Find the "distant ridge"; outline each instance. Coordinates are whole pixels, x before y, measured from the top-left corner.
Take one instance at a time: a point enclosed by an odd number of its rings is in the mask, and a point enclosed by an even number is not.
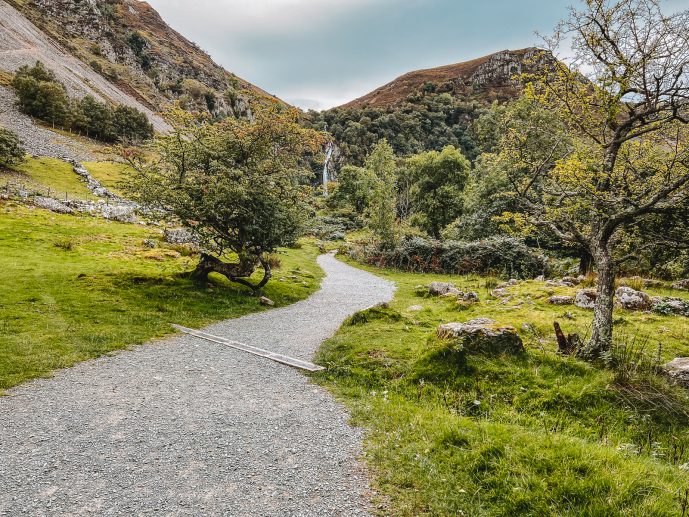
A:
[[[517,94],[518,86],[515,76],[548,63],[552,63],[555,59],[550,52],[533,47],[516,50],[505,50],[475,59],[469,61],[406,73],[387,84],[361,97],[341,106],[341,108],[362,108],[366,107],[383,108],[390,107],[406,101],[410,96],[423,92],[430,83],[438,92],[446,92],[456,95],[476,96],[487,102],[512,98]]]

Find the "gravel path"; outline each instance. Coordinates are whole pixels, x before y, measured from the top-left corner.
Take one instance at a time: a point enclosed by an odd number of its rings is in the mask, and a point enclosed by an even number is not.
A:
[[[9,396],[0,398],[0,515],[242,515],[347,516],[367,514],[367,480],[356,458],[360,451],[362,432],[348,425],[346,412],[326,391],[313,385],[297,370],[236,350],[186,336],[177,336],[58,372],[54,378],[36,380],[10,391]],[[347,315],[392,297],[393,284],[324,255],[318,259],[327,274],[321,290],[306,300],[287,307],[225,321],[206,328],[209,332],[308,360],[323,340],[332,335]]]

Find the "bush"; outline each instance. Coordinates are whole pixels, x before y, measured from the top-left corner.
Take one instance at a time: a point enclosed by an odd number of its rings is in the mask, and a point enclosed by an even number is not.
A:
[[[134,142],[150,139],[153,135],[153,128],[145,114],[134,108],[122,105],[114,107],[99,101],[89,95],[79,100],[70,100],[63,84],[58,81],[54,73],[45,67],[40,61],[33,67],[24,66],[18,70],[12,82],[13,87],[19,98],[19,108],[25,113],[47,122],[84,133],[90,137],[107,142]],[[95,60],[92,64],[101,65]],[[96,71],[102,72],[102,68]]]
[[[354,251],[355,258],[380,267],[390,267],[413,272],[430,272],[446,274],[488,274],[513,278],[533,278],[548,272],[548,262],[546,257],[528,246],[519,239],[508,237],[492,237],[484,240],[468,242],[456,241],[437,241],[416,237],[407,237],[397,246],[390,248],[376,244],[368,244]]]
[[[17,135],[5,129],[0,128],[0,166],[5,166],[17,163],[23,160],[26,152]]]

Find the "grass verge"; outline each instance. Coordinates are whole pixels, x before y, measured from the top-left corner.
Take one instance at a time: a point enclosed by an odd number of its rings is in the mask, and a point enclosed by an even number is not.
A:
[[[488,296],[494,279],[411,274],[368,269],[398,283],[398,289],[390,309],[352,318],[320,351],[317,361],[329,369],[313,377],[347,403],[355,423],[368,429],[365,452],[385,515],[683,515],[689,505],[689,407],[687,394],[655,376],[641,372],[623,374],[557,355],[551,323],[559,319],[566,331],[585,334],[592,313],[572,307],[556,307],[546,304],[550,294],[572,294],[567,288],[548,289],[543,282],[525,282],[508,289],[511,297],[507,303]],[[470,355],[466,364],[454,362],[434,335],[438,323],[464,321],[481,315],[518,328],[528,350],[524,357]],[[661,360],[689,353],[689,318],[617,311],[617,330],[644,337],[649,354],[657,354],[653,345],[662,340]],[[448,299],[420,296],[415,286],[436,280],[452,281],[461,289],[478,291],[482,301],[468,306]]]
[[[159,230],[87,217],[63,216],[6,202],[0,202],[0,391],[25,381],[97,356],[144,342],[171,332],[170,322],[193,327],[265,309],[240,286],[200,285],[180,274],[193,268],[197,259],[187,248],[161,243]],[[322,272],[314,261],[319,252],[315,246],[307,243],[298,249],[280,250],[281,269],[293,271],[297,279],[270,281],[264,293],[280,306],[305,298],[319,288]],[[146,239],[153,239],[158,245],[152,249],[143,245]]]

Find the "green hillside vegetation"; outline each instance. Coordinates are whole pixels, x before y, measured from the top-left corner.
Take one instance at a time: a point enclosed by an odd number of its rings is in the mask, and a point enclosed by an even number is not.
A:
[[[390,506],[379,512],[384,515],[681,515],[686,498],[689,435],[686,391],[671,387],[652,373],[654,366],[676,356],[689,356],[689,318],[617,311],[615,316],[622,346],[614,352],[621,365],[618,369],[597,368],[579,360],[558,356],[551,323],[558,319],[566,331],[585,335],[590,324],[590,310],[548,305],[546,301],[551,294],[572,294],[572,288],[547,288],[543,282],[528,281],[507,289],[513,297],[506,305],[488,295],[496,280],[477,276],[451,276],[404,273],[368,268],[373,272],[396,282],[398,289],[389,309],[373,309],[356,315],[323,348],[316,361],[329,369],[315,378],[329,388],[351,408],[355,424],[367,427],[366,457],[376,476],[375,487]],[[434,334],[438,324],[465,320],[483,316],[517,328],[528,350],[523,357],[471,355],[463,366]],[[452,281],[461,290],[478,291],[481,301],[471,306],[448,298],[430,298],[417,287],[434,281]],[[419,311],[409,310],[416,305],[424,307]]]
[[[43,189],[49,189],[52,196],[59,198],[65,197],[81,199],[93,199],[93,196],[79,176],[73,170],[72,165],[59,159],[46,157],[27,157],[24,162],[8,167],[14,174],[12,180],[21,182],[24,178],[28,185],[34,185]],[[2,175],[0,171],[0,184],[2,181]]]
[[[84,162],[83,165],[89,172],[96,179],[105,187],[112,192],[119,195],[124,195],[121,189],[122,185],[126,180],[129,169],[127,165],[113,162],[101,161],[99,162]]]
[[[249,296],[246,290],[216,275],[210,279],[222,287],[197,283],[181,273],[192,270],[198,259],[187,247],[163,244],[159,230],[128,224],[121,224],[90,217],[64,216],[0,201],[0,343],[0,390],[9,388],[19,383],[112,351],[129,347],[171,332],[170,322],[197,328],[212,321],[238,316],[263,309],[256,297]],[[322,273],[314,261],[319,251],[309,243],[300,248],[280,251],[278,258],[282,268],[295,272],[297,280],[273,281],[264,290],[278,307],[302,299],[318,288]],[[144,239],[152,239],[157,245],[152,249],[144,245]]]

